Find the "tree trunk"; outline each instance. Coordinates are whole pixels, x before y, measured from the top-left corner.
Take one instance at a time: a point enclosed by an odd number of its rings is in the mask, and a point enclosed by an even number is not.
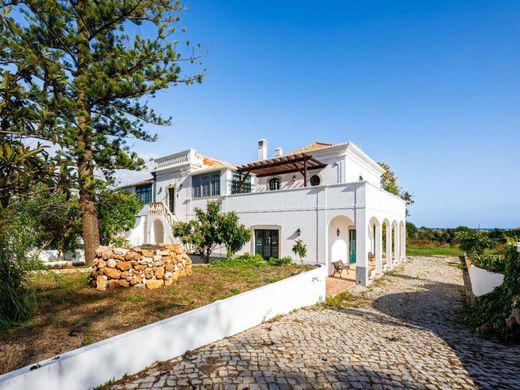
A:
[[[95,197],[95,193],[88,188],[88,185],[80,184],[79,200],[82,218],[82,229],[84,246],[85,260],[87,265],[90,265],[95,257],[95,250],[100,246],[100,240],[98,224],[98,218]]]
[[[77,121],[77,150],[76,148],[79,180],[79,197],[82,219],[82,227],[86,265],[90,265],[95,257],[95,251],[100,244],[97,209],[96,208],[96,192],[94,174],[94,158],[92,148],[92,130],[90,124],[91,114],[89,109],[86,91],[87,85],[87,72],[90,55],[90,50],[88,38],[88,32],[83,23],[79,23],[78,28],[77,63],[77,68],[75,84],[77,96],[75,112]],[[79,12],[84,12],[84,1],[79,1],[77,5]]]

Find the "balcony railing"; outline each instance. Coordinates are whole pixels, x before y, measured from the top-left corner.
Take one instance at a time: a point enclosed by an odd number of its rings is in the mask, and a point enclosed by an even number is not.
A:
[[[151,216],[161,216],[165,218],[170,226],[174,225],[176,221],[176,217],[174,216],[163,202],[154,202],[149,204],[149,209],[148,214]]]
[[[184,165],[190,162],[190,152],[188,149],[187,151],[158,159],[156,159],[156,170]]]

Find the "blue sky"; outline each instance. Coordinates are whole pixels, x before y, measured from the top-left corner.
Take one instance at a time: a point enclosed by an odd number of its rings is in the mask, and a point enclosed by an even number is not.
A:
[[[400,184],[414,194],[416,202],[411,209],[410,220],[418,225],[451,226],[520,227],[520,2],[516,1],[256,1],[190,0],[182,23],[188,30],[184,37],[201,44],[209,51],[202,61],[208,75],[202,85],[175,87],[161,93],[149,103],[161,113],[174,116],[174,126],[151,129],[160,135],[160,142],[153,144],[136,143],[134,147],[146,157],[163,155],[191,147],[211,156],[243,164],[256,158],[256,141],[267,137],[271,153],[276,145],[287,151],[316,140],[334,143],[351,140],[376,160],[388,162],[398,176]]]

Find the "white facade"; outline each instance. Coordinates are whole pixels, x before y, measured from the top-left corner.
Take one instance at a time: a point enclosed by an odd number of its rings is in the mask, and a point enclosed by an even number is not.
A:
[[[237,170],[236,166],[206,157],[191,149],[158,159],[151,179],[144,184],[151,188],[151,195],[147,194],[149,202],[140,213],[135,228],[126,234],[132,244],[176,241],[171,232],[171,225],[178,221],[187,221],[194,217],[195,208],[205,208],[207,201],[213,199],[221,199],[223,211],[234,211],[238,213],[241,222],[251,229],[253,239],[243,247],[242,252],[273,254],[278,257],[290,256],[295,257],[292,248],[296,239],[302,239],[307,246],[306,262],[326,264],[331,271],[331,262],[341,260],[355,264],[357,283],[367,285],[369,280],[401,261],[405,255],[405,202],[400,198],[381,189],[380,178],[383,171],[379,165],[352,143],[333,145],[316,143],[300,150],[323,164],[323,168],[307,171],[308,187],[305,187],[302,173],[294,172],[262,177],[251,176],[251,192],[233,194],[233,173]],[[258,159],[266,158],[267,141],[262,140]],[[206,180],[204,185],[200,184],[201,174],[212,174],[211,181]],[[270,179],[278,179],[278,184],[270,186]],[[198,194],[194,188],[194,184],[200,189]],[[129,190],[136,190],[136,186],[129,186]]]

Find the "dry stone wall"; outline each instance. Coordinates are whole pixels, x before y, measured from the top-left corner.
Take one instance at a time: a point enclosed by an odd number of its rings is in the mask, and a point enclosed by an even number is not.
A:
[[[132,249],[106,247],[102,246],[96,250],[96,258],[93,262],[89,279],[89,284],[99,290],[130,287],[144,287],[152,289],[170,285],[179,278],[192,275],[192,261],[179,244],[159,244],[154,246],[149,245],[130,248]]]

